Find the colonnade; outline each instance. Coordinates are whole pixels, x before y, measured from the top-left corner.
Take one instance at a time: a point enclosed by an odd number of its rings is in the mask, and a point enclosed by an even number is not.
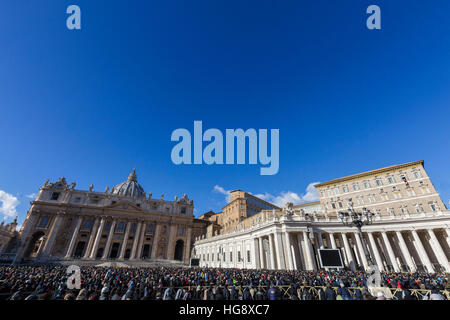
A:
[[[340,249],[343,257],[345,266],[354,271],[358,269],[366,270],[369,266],[368,258],[382,271],[406,272],[425,271],[430,272],[443,271],[450,272],[449,258],[450,254],[437,238],[435,229],[425,229],[414,230],[394,231],[362,232],[363,240],[358,232],[335,232],[317,231],[312,233],[308,231],[279,233],[275,232],[255,238],[254,245],[259,248],[255,251],[257,268],[278,269],[290,269],[317,270],[320,266],[318,255],[318,249]],[[444,232],[444,238],[450,248],[450,232],[447,228],[439,230]],[[262,247],[263,241],[269,241],[268,249],[266,253]],[[364,245],[371,256],[366,257]],[[281,240],[282,233],[285,239],[283,244]],[[282,243],[286,248],[281,248]]]
[[[265,269],[316,270],[320,269],[320,262],[317,249],[339,249],[345,266],[353,271],[369,269],[369,260],[378,267],[380,271],[399,272],[412,272],[419,271],[434,272],[443,271],[450,272],[450,229],[445,226],[441,228],[413,228],[402,230],[363,230],[362,239],[358,231],[345,230],[337,232],[335,228],[331,229],[323,228],[301,228],[297,231],[271,229],[264,233],[242,235],[218,241],[205,242],[196,244],[196,250],[199,254],[201,265]],[[214,261],[211,257],[221,248],[227,250],[227,255],[235,250],[236,246],[240,242],[250,244],[251,252],[254,261],[243,263],[235,260],[231,262],[229,258]],[[241,251],[247,250],[242,247]]]

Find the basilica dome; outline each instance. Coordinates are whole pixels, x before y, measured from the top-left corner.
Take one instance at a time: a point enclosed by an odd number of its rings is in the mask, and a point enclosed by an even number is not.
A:
[[[137,177],[134,169],[132,173],[129,176],[127,180],[119,184],[114,187],[111,193],[114,194],[124,196],[134,197],[139,198],[145,198],[146,194],[144,190],[141,185],[137,182]]]

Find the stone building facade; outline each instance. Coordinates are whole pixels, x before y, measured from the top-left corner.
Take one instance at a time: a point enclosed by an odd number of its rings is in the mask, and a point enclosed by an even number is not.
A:
[[[33,201],[20,231],[21,237],[20,245],[17,251],[16,262],[39,261],[43,262],[54,261],[83,261],[94,264],[109,261],[126,261],[130,264],[163,261],[188,263],[190,256],[192,240],[205,232],[206,222],[195,219],[193,215],[194,203],[185,195],[180,198],[176,197],[173,201],[166,201],[163,194],[159,199],[153,199],[151,193],[147,194],[138,182],[135,171],[132,171],[127,180],[110,189],[107,186],[104,192],[95,192],[92,184],[87,191],[75,189],[76,183],[68,185],[64,177],[53,183],[46,182],[40,189],[37,198]]]
[[[17,229],[17,218],[12,221],[12,222],[5,225],[3,221],[0,225],[0,254],[5,252],[8,253],[14,253],[16,249],[18,240],[19,238],[19,232],[15,229]]]
[[[369,268],[364,246],[369,252],[371,258],[381,271],[412,271],[421,270],[430,272],[443,271],[450,272],[450,213],[442,201],[425,170],[423,160],[405,164],[392,166],[336,179],[316,185],[320,201],[294,206],[290,203],[283,209],[264,210],[236,224],[234,230],[229,233],[221,232],[211,237],[197,237],[194,246],[195,256],[200,259],[200,266],[245,268],[286,269],[317,270],[320,266],[317,249],[331,248],[340,250],[344,259],[345,266],[352,270]],[[339,217],[339,213],[352,209],[359,213],[366,209],[372,213],[371,224],[362,227],[362,239],[355,227],[345,226]]]
[[[218,228],[222,234],[233,232],[243,227],[246,220],[263,210],[274,209],[281,209],[276,206],[268,202],[258,198],[242,190],[235,190],[230,192],[230,201],[226,206],[222,208],[222,212],[209,217],[209,220],[219,226]]]

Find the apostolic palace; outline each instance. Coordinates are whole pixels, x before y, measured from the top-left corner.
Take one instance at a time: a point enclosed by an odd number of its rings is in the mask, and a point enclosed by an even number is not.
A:
[[[355,174],[316,184],[319,201],[294,205],[288,202],[282,209],[242,190],[231,191],[229,203],[218,213],[208,212],[197,218],[193,216],[194,203],[185,195],[172,201],[165,200],[163,195],[155,200],[138,182],[135,170],[130,174],[127,180],[103,192],[93,191],[93,184],[87,190],[78,190],[75,183],[68,185],[64,177],[53,183],[46,181],[33,202],[19,231],[15,231],[17,221],[0,228],[0,248],[3,256],[11,256],[11,263],[56,262],[70,264],[98,264],[116,262],[138,266],[158,263],[189,264],[193,257],[203,266],[234,268],[251,268],[316,270],[321,267],[319,249],[339,249],[346,267],[352,270],[369,268],[368,256],[381,271],[450,271],[450,214],[425,171],[423,160]],[[368,222],[359,228],[349,222],[350,217],[359,217]]]

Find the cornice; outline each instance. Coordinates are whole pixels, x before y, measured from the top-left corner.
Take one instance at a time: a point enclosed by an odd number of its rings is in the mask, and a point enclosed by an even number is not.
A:
[[[314,185],[317,188],[333,184],[339,183],[344,181],[351,180],[368,176],[379,174],[390,171],[404,168],[420,164],[420,165],[424,166],[424,162],[423,160],[419,160],[419,161],[412,162],[398,165],[394,165],[378,169],[368,171],[343,177],[335,179],[325,182]]]

